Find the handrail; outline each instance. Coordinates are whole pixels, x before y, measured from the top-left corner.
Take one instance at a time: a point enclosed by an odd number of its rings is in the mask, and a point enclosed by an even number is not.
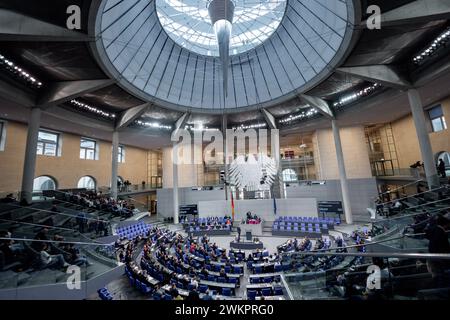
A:
[[[60,215],[69,217],[73,218],[77,218],[77,215],[73,215],[68,213],[59,212],[55,212],[50,210],[36,208],[24,206],[13,204],[7,204],[18,208],[26,208],[34,210],[38,212],[43,212],[50,213],[54,215]],[[97,218],[93,218],[85,217],[83,219],[88,220],[99,221],[103,219],[99,217]],[[97,212],[99,212],[98,209]],[[79,210],[74,210],[77,211]]]
[[[283,275],[284,274],[280,274],[281,282],[282,282],[284,287],[285,287],[287,293],[290,300],[295,300],[293,295],[289,288],[289,286],[286,281]]]
[[[445,260],[450,260],[450,254],[445,254],[423,253],[403,253],[381,252],[374,253],[346,252],[347,253],[339,252],[334,253],[318,252],[311,252],[297,252],[294,254],[299,255],[322,256],[342,256],[347,257],[345,256],[358,257],[376,257],[383,258],[381,257],[394,258],[417,259]]]
[[[375,224],[376,224],[384,222],[388,222],[392,220],[396,220],[406,218],[412,217],[423,214],[425,213],[421,212],[417,212],[419,213],[414,213],[406,215],[396,216],[374,222],[372,223]],[[427,213],[431,213],[430,214],[444,210],[450,209],[450,206],[446,207],[433,210],[427,211]]]
[[[77,204],[63,200],[59,199],[56,199],[56,201],[63,203],[65,203],[73,205],[77,205]],[[97,213],[101,213],[110,214],[111,212],[106,211],[102,210],[94,209]],[[53,191],[65,194],[67,192],[58,191],[60,190],[55,190]],[[83,207],[85,206],[79,205],[82,206],[83,208],[90,209],[87,207]],[[97,220],[101,220],[100,216]]]
[[[379,204],[383,204],[383,205],[394,202],[398,201],[402,201],[402,200],[411,198],[416,196],[425,194],[433,192],[437,191],[435,190],[446,189],[446,187],[445,186],[441,186],[439,187],[422,192],[411,195],[401,198],[396,199],[389,201],[381,203]],[[388,192],[391,193],[391,191]]]
[[[388,194],[396,191],[408,186],[416,184],[420,182],[424,182],[424,180],[422,179],[415,181],[401,186],[392,190],[387,191],[379,194],[381,195]]]
[[[0,219],[0,221],[17,223],[18,224],[28,225],[33,226],[41,227],[51,229],[57,229],[67,231],[76,231],[76,230],[68,228],[59,227],[53,226],[49,226],[40,224],[30,223],[18,221],[6,219]]]
[[[369,242],[362,244],[358,244],[340,247],[332,247],[324,249],[312,250],[308,251],[292,252],[283,252],[279,255],[283,256],[287,256],[299,254],[318,253],[323,253],[328,251],[339,250],[352,249],[356,249],[362,247],[366,247],[391,241],[404,239],[406,237],[411,237],[411,238],[416,236],[425,235],[424,233],[422,234],[402,234],[399,236],[385,239],[371,242]],[[450,233],[449,229],[446,233]]]
[[[432,204],[439,203],[441,202],[450,200],[450,197],[442,199],[430,202],[429,202],[415,206],[406,208],[407,210],[419,208],[423,206],[426,206]]]
[[[4,237],[0,237],[0,240],[13,241],[34,242],[44,243],[65,244],[83,245],[100,246],[110,247],[112,245],[98,242],[93,241],[95,242],[86,242],[68,241],[47,240],[30,239],[26,238],[12,238],[14,237],[8,238]]]

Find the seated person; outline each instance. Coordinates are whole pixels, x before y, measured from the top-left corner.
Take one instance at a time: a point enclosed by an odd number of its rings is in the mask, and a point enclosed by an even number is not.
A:
[[[40,253],[40,261],[43,268],[55,267],[60,268],[64,268],[69,266],[69,265],[64,259],[63,254],[51,255],[47,252],[48,248],[48,246],[45,242],[42,247],[42,249]]]
[[[224,277],[226,280],[228,277],[227,275],[224,268],[221,268],[220,272],[219,273],[219,277]]]
[[[169,293],[172,297],[172,298],[176,298],[179,294],[179,292],[175,284],[172,284],[171,289],[170,288]]]
[[[199,295],[196,289],[194,289],[190,291],[188,297],[187,296],[186,301],[199,301],[200,299]]]

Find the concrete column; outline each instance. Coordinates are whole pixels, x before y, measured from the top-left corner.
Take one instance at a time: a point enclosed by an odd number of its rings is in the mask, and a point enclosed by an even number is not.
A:
[[[353,222],[350,199],[349,197],[348,184],[345,167],[344,158],[342,147],[341,139],[339,129],[335,119],[332,119],[332,129],[335,143],[337,160],[341,187],[345,217],[347,224],[352,224]]]
[[[439,179],[429,136],[426,124],[426,122],[421,99],[419,92],[415,89],[409,89],[408,92],[408,96],[413,117],[420,148],[422,159],[424,163],[426,178],[430,189],[440,185]]]
[[[223,113],[222,118],[222,127],[223,147],[223,153],[224,173],[224,177],[225,181],[224,186],[225,195],[225,199],[228,200],[229,197],[228,192],[229,189],[227,185],[228,179],[228,158],[227,137],[227,115]]]
[[[278,184],[279,190],[280,198],[285,198],[284,183],[281,178],[282,174],[281,162],[280,157],[280,143],[279,130],[277,129],[272,129],[270,130],[271,136],[271,155],[272,157],[275,161],[277,169],[277,176],[276,176],[274,184]],[[277,192],[276,190],[275,195]]]
[[[178,180],[178,148],[174,142],[173,149],[173,194],[174,214],[173,216],[174,220],[174,224],[178,224],[179,222],[179,201]]]
[[[118,173],[118,164],[119,142],[119,133],[118,131],[114,131],[112,137],[112,161],[111,182],[111,197],[115,199],[117,199],[118,193],[117,187]]]
[[[37,147],[38,139],[41,117],[41,109],[36,107],[31,110],[30,120],[28,124],[28,129],[26,146],[24,164],[22,180],[22,185],[20,197],[21,200],[25,200],[29,204],[31,204],[32,200],[33,185],[35,176],[35,172],[37,153]]]

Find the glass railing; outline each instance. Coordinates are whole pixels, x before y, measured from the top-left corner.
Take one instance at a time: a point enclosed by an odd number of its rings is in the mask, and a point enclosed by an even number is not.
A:
[[[354,252],[340,253],[314,252],[312,253],[298,253],[291,255],[291,259],[301,260],[308,258],[310,265],[318,265],[330,259],[339,259],[340,263],[331,268],[321,269],[298,270],[283,275],[288,290],[292,293],[293,299],[300,300],[377,300],[381,299],[396,300],[441,299],[448,300],[450,289],[450,273],[443,266],[450,266],[450,254],[394,253],[364,253]],[[431,266],[433,273],[428,272]]]
[[[162,183],[157,183],[151,184],[145,183],[147,184],[141,184],[123,185],[118,187],[118,192],[119,194],[123,194],[139,192],[145,192],[152,191],[156,189],[161,189],[162,187]],[[109,187],[99,187],[98,190],[105,194],[107,194],[111,192],[111,188]]]
[[[14,291],[31,287],[59,286],[63,289],[68,289],[83,282],[88,281],[104,274],[119,266],[116,256],[116,251],[113,243],[97,243],[82,236],[74,237],[68,236],[58,240],[43,240],[39,241],[23,238],[0,238],[2,245],[8,247],[8,254],[3,250],[0,254],[0,295],[4,296],[2,291],[14,299]]]

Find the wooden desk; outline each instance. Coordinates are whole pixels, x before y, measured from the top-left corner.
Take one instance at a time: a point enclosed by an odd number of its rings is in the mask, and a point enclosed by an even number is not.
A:
[[[249,275],[249,278],[256,278],[273,277],[279,277],[282,275],[279,273],[264,273],[262,274],[253,274]]]
[[[206,285],[209,287],[213,287],[228,288],[235,290],[237,286],[236,284],[227,283],[223,283],[210,281],[204,280],[200,280],[199,284]]]
[[[280,301],[285,300],[287,299],[283,296],[265,296],[263,297],[260,296],[256,297],[256,300],[263,300],[264,297],[264,300],[271,301]]]

